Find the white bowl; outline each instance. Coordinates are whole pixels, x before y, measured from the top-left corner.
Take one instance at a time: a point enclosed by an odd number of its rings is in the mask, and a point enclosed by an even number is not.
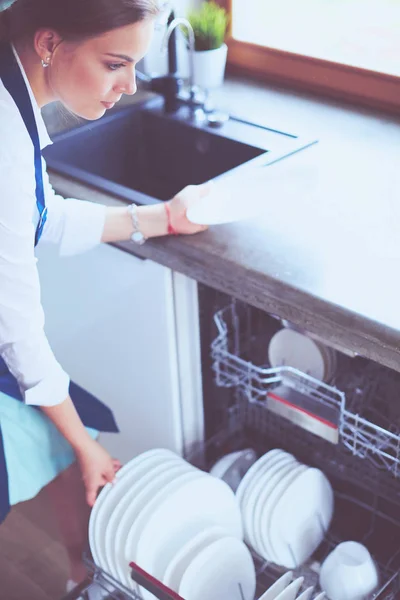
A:
[[[320,586],[326,593],[330,600],[364,600],[370,596],[378,586],[379,580],[377,569],[375,564],[367,548],[361,544],[353,541],[350,541],[339,544],[326,559],[322,565],[320,575]]]
[[[228,454],[219,459],[210,470],[210,474],[215,477],[219,478],[226,482],[235,493],[244,476],[257,459],[257,454],[253,449],[249,448]]]

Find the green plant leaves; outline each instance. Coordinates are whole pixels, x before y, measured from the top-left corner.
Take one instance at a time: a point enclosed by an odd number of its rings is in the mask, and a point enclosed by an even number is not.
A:
[[[195,37],[195,50],[200,51],[211,50],[219,48],[224,42],[228,24],[229,18],[225,9],[217,4],[213,1],[207,1],[202,4],[199,10],[189,12],[188,19],[193,28]]]

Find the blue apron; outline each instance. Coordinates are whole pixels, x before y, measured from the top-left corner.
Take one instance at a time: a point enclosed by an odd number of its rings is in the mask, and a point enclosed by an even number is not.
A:
[[[28,90],[10,44],[0,43],[0,78],[13,99],[19,110],[34,147],[35,174],[36,184],[36,200],[39,216],[39,220],[35,235],[35,247],[39,241],[47,218],[43,180],[40,142],[33,110]],[[109,408],[91,394],[72,382],[69,391],[76,409],[84,425],[100,431],[115,432],[119,431],[112,412]],[[0,523],[4,520],[10,509],[9,499],[8,476],[2,434],[0,425]],[[19,401],[23,400],[17,381],[9,371],[5,361],[0,356],[0,391]]]

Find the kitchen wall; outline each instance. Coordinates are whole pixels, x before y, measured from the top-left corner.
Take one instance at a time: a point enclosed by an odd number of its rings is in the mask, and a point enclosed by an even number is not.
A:
[[[156,30],[151,48],[149,52],[138,68],[143,71],[150,74],[164,74],[167,70],[167,52],[162,52],[161,48],[165,32],[164,22],[160,21],[159,28]],[[186,46],[182,34],[178,32],[178,63],[179,73],[185,77],[188,73],[188,58]],[[201,4],[201,0],[171,0],[169,4],[173,7],[176,16],[185,17],[190,9]],[[162,19],[165,23],[165,18]]]

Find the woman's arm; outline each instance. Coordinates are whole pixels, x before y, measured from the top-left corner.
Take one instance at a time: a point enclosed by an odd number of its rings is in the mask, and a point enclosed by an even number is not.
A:
[[[50,418],[60,432],[71,445],[75,452],[86,445],[89,439],[92,439],[87,431],[80,418],[70,397],[69,396],[61,403],[54,406],[41,406],[41,410]]]
[[[206,227],[192,223],[187,219],[186,214],[188,206],[199,201],[210,192],[210,184],[206,183],[198,186],[188,186],[176,195],[173,199],[168,202],[170,217],[170,224],[177,233],[188,234],[193,234],[205,230]],[[146,238],[166,235],[168,231],[168,214],[166,210],[166,202],[148,206],[139,206],[137,209],[137,216],[140,230]],[[133,232],[132,218],[130,213],[127,208],[110,208],[107,209],[102,238],[102,242],[112,242],[129,240]]]
[[[129,241],[133,232],[132,218],[127,206],[119,208],[105,206],[91,202],[73,199],[65,199],[55,193],[49,181],[45,162],[43,159],[43,177],[48,215],[41,241],[60,244],[60,255],[69,255],[78,254],[94,247],[101,242],[108,242]],[[177,233],[188,234],[194,234],[206,228],[189,222],[186,217],[187,207],[198,201],[209,192],[210,183],[197,186],[187,186],[172,199],[168,203],[170,208],[171,224]],[[144,236],[149,238],[166,235],[168,231],[168,221],[165,202],[148,206],[138,206],[137,215],[140,228]]]
[[[127,207],[107,207],[105,222],[101,240],[103,242],[110,242],[125,241],[129,240],[133,232],[132,216]],[[167,217],[164,205],[143,206],[137,207],[137,216],[141,232],[147,237],[154,237],[167,235],[168,225]]]
[[[54,424],[60,432],[71,445],[77,458],[85,485],[87,502],[92,507],[97,497],[98,489],[108,482],[113,482],[115,477],[115,473],[120,466],[119,461],[111,459],[108,453],[94,440],[90,436],[83,424],[74,406],[70,397],[67,397],[64,402],[58,405],[49,407],[42,406],[41,409]]]

